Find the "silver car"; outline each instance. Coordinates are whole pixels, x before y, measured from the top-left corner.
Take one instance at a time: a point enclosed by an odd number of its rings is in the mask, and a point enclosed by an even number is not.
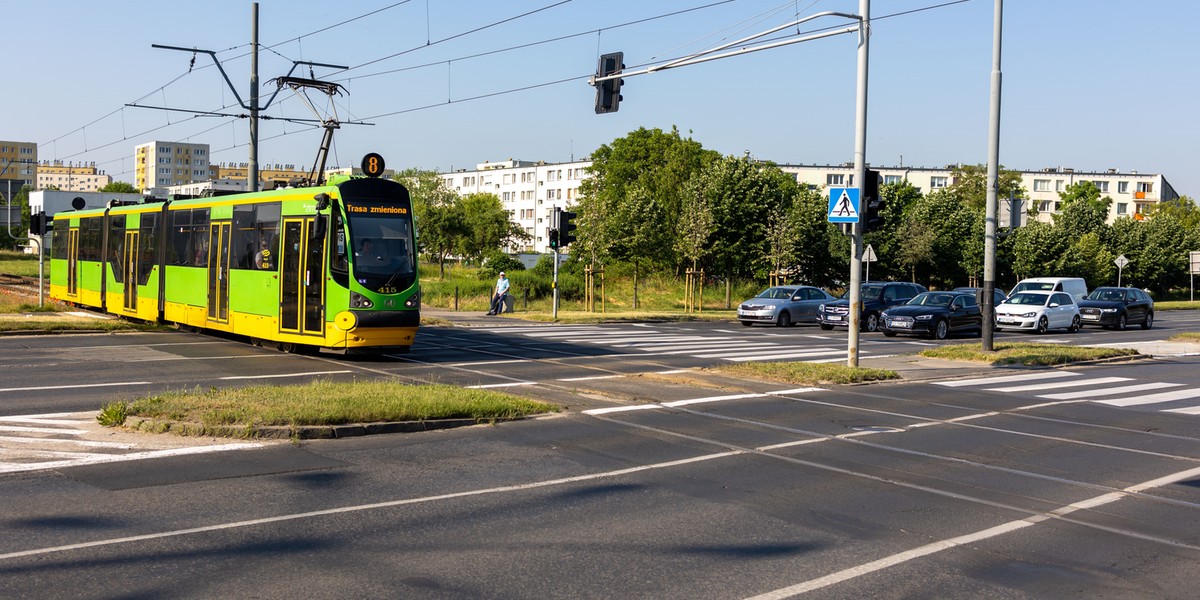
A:
[[[817,323],[817,308],[822,304],[837,299],[822,289],[810,286],[775,286],[740,304],[737,311],[737,319],[745,326],[750,326],[756,323],[771,323],[785,328],[795,323]]]

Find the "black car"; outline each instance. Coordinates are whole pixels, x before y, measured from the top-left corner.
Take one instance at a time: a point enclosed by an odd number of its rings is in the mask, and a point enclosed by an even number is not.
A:
[[[860,328],[865,331],[873,332],[879,330],[879,314],[889,307],[906,303],[918,294],[928,290],[919,284],[903,282],[867,282],[862,284],[860,298],[863,305],[860,316]],[[822,304],[818,309],[817,319],[821,329],[830,330],[836,327],[847,327],[849,323],[849,290],[838,300]]]
[[[937,339],[945,339],[953,333],[970,332],[978,335],[982,335],[982,313],[974,293],[934,291],[922,293],[914,297],[906,304],[889,308],[882,313],[880,326],[883,334],[890,337],[900,334],[910,334],[921,335]]]
[[[1084,325],[1099,325],[1103,327],[1124,330],[1129,324],[1140,324],[1143,329],[1151,329],[1154,318],[1154,302],[1144,291],[1136,288],[1110,287],[1095,288],[1084,300],[1079,302],[1081,320]]]

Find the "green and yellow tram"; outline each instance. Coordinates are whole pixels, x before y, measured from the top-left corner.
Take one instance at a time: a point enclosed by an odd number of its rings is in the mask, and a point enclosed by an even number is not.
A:
[[[129,318],[224,332],[298,351],[324,349],[348,353],[408,351],[419,325],[420,298],[416,259],[416,239],[408,190],[398,182],[376,177],[336,177],[326,185],[182,200],[156,201],[55,214],[51,258],[51,296],[55,299]]]

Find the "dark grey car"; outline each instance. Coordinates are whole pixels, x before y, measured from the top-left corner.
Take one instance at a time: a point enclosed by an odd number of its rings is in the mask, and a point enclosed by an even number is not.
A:
[[[768,323],[785,327],[795,323],[815,323],[817,319],[817,309],[823,303],[832,301],[836,298],[819,288],[808,286],[774,286],[740,304],[737,310],[737,318],[745,327],[757,323]]]

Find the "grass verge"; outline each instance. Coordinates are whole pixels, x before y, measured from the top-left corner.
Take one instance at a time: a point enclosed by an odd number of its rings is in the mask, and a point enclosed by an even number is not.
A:
[[[745,376],[799,385],[845,384],[898,379],[899,375],[893,370],[856,367],[851,367],[844,365],[823,363],[785,362],[759,363],[749,362],[740,364],[724,365],[711,369],[719,373],[730,375]]]
[[[1013,343],[995,343],[993,352],[984,352],[981,344],[953,344],[921,351],[920,355],[925,357],[976,362],[994,365],[1005,365],[1018,364],[1030,366],[1047,366],[1125,356],[1131,356],[1139,354],[1136,350],[1124,348],[1100,348],[1071,346],[1067,345],[1015,342]]]
[[[1157,310],[1193,310],[1200,309],[1200,301],[1162,301],[1160,302],[1155,302],[1154,308]]]
[[[736,319],[736,311],[714,310],[707,310],[697,313],[658,311],[614,311],[589,313],[580,311],[569,311],[559,310],[557,319],[553,318],[553,312],[517,312],[504,314],[505,317],[533,321],[572,324],[585,324],[656,321],[665,322],[715,321],[727,321]]]
[[[34,313],[32,314],[0,314],[0,332],[29,332],[33,333],[54,332],[87,331],[111,332],[116,331],[152,331],[161,330],[165,327],[154,324],[133,322],[116,319],[103,319],[44,313]]]
[[[1167,341],[1180,342],[1200,343],[1200,332],[1185,332],[1173,335]]]
[[[559,407],[490,390],[466,389],[445,385],[404,385],[391,382],[363,382],[341,383],[318,381],[310,384],[297,386],[268,386],[171,392],[134,400],[125,406],[124,417],[149,419],[157,424],[148,426],[151,431],[169,430],[187,434],[231,436],[235,431],[252,438],[258,428],[277,426],[297,427],[451,419],[472,419],[478,422],[491,422],[559,411]],[[105,407],[101,414],[110,416],[120,412],[110,405]],[[184,423],[185,427],[165,428],[164,423]]]

